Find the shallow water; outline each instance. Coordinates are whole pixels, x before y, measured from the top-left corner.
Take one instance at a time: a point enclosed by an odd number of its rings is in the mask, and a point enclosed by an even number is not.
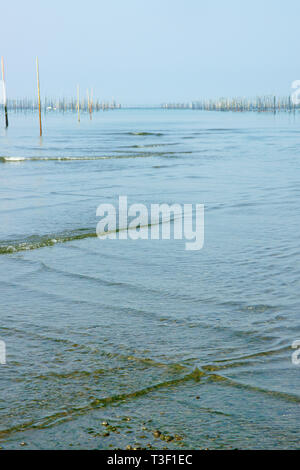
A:
[[[177,448],[299,448],[300,367],[292,363],[292,342],[300,338],[299,298],[300,146],[300,117],[289,114],[220,113],[183,110],[118,110],[94,115],[92,121],[85,115],[78,125],[75,114],[44,115],[44,137],[39,140],[37,115],[10,115],[10,129],[0,131],[0,296],[0,339],[7,343],[7,365],[0,365],[0,444],[4,449],[20,448],[20,442],[29,448],[124,448],[129,445]],[[127,195],[129,203],[203,203],[205,207],[205,243],[202,251],[185,251],[185,240],[100,240],[96,238],[96,208],[101,202],[117,203],[119,195]],[[166,435],[179,436],[177,441],[165,442],[152,436],[156,428]],[[101,421],[109,422],[109,436],[103,435],[108,431]]]

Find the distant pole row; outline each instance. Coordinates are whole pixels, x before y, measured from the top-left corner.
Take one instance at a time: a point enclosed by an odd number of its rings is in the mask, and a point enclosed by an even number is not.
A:
[[[209,111],[228,111],[241,112],[245,111],[266,112],[293,111],[300,108],[299,104],[294,103],[290,96],[284,97],[278,97],[270,95],[270,96],[257,97],[252,99],[240,98],[221,98],[213,100],[202,100],[184,103],[164,103],[161,107],[165,109],[195,109]]]
[[[58,112],[67,113],[69,112],[76,113],[76,122],[78,119],[78,107],[80,111],[80,120],[82,120],[82,113],[88,113],[90,116],[91,103],[87,101],[87,97],[83,97],[80,88],[80,98],[78,101],[77,92],[77,86],[75,86],[75,98],[67,98],[43,97],[43,88],[42,81],[40,85],[41,93],[41,106],[42,118],[44,113]],[[7,105],[8,113],[13,112],[15,113],[20,112],[27,112],[38,111],[38,98],[34,99],[26,98],[8,99],[7,100]],[[105,111],[109,110],[120,109],[122,105],[112,102],[95,100],[93,97],[92,106],[92,113],[100,111]],[[0,105],[0,112],[3,107],[3,105]],[[1,81],[1,71],[0,73],[0,83]],[[2,95],[2,87],[0,91]],[[41,80],[41,73],[40,78]]]
[[[80,122],[80,114],[81,110],[87,110],[91,120],[92,118],[93,109],[98,110],[104,110],[120,108],[121,104],[116,104],[114,100],[111,103],[107,102],[100,102],[97,100],[93,103],[93,90],[87,90],[87,101],[80,101],[80,92],[79,85],[77,85],[77,100],[48,100],[45,98],[43,106],[44,110],[51,111],[59,110],[66,111],[70,110],[72,111],[77,110],[78,122]],[[40,87],[39,64],[38,56],[36,59],[37,92],[37,102],[29,99],[11,100],[7,100],[4,66],[4,60],[2,56],[1,59],[2,85],[4,115],[5,117],[5,128],[8,128],[8,109],[11,109],[15,111],[25,111],[38,109],[39,119],[39,124],[40,136],[42,136],[42,113],[41,92]]]

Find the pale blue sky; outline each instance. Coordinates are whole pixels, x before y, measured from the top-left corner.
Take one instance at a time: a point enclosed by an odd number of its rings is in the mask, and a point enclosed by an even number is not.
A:
[[[92,87],[96,96],[105,99],[114,98],[124,104],[160,103],[166,101],[184,101],[202,97],[235,96],[252,96],[258,94],[289,94],[291,81],[300,78],[300,45],[299,32],[300,0],[100,0],[48,0],[9,0],[1,4],[0,53],[5,59],[8,96],[33,96],[35,92],[35,56],[39,55],[42,95],[71,95],[76,93],[76,83],[80,84],[82,93],[86,93],[87,87]]]

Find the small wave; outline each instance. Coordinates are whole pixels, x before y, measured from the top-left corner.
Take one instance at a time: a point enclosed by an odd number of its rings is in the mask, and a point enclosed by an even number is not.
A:
[[[141,153],[123,154],[103,156],[60,156],[46,157],[18,157],[0,156],[0,163],[9,163],[32,162],[45,162],[54,161],[63,162],[86,161],[92,161],[112,159],[124,159],[135,158],[158,157],[173,156],[177,152],[143,152]],[[189,153],[193,153],[191,152],[179,152],[180,154]]]
[[[84,231],[84,234],[80,229],[73,232],[64,233],[60,234],[54,234],[43,236],[32,236],[27,239],[23,241],[9,242],[11,243],[6,244],[3,241],[0,245],[0,255],[3,254],[15,253],[16,252],[36,249],[54,245],[60,243],[88,238],[96,237],[97,235],[94,230]]]
[[[145,388],[126,393],[122,393],[102,398],[93,398],[87,405],[80,407],[76,407],[74,406],[68,410],[49,415],[42,418],[37,422],[33,420],[28,421],[12,427],[0,430],[0,440],[10,434],[31,429],[43,429],[51,427],[71,418],[85,414],[98,408],[101,408],[113,405],[114,403],[131,400],[148,394],[156,391],[162,388],[173,387],[189,381],[194,381],[198,382],[205,374],[197,368],[191,372],[178,378],[171,380],[154,384]]]
[[[91,228],[77,229],[71,232],[64,232],[60,234],[52,234],[40,236],[31,236],[24,240],[20,241],[4,241],[0,242],[0,254],[9,254],[17,252],[37,249],[52,246],[58,243],[62,243],[90,238],[94,238],[98,237],[101,238],[112,233],[118,233],[121,231],[131,230],[133,229],[150,227],[153,225],[160,225],[167,222],[173,223],[177,218],[177,214],[175,216],[165,220],[161,220],[156,223],[149,223],[145,225],[138,225],[134,227],[126,227],[122,228],[118,227],[117,229],[98,234],[95,232],[95,228]]]
[[[11,427],[5,428],[0,430],[0,439],[3,439],[12,434],[32,429],[44,429],[53,427],[61,423],[79,416],[84,415],[97,409],[113,406],[121,402],[134,400],[162,389],[178,387],[190,382],[194,382],[219,383],[225,386],[269,395],[280,400],[293,403],[300,403],[300,398],[296,395],[275,390],[266,389],[249,384],[233,380],[228,377],[202,370],[197,367],[189,372],[183,372],[177,377],[173,379],[155,383],[144,388],[99,398],[93,396],[84,406],[79,406],[71,405],[67,410],[61,411],[42,417],[38,420],[30,420]],[[222,414],[226,414],[217,410],[208,409],[211,413]],[[102,371],[99,370],[95,372],[100,375]],[[44,380],[44,377],[39,378]]]
[[[112,158],[114,157],[109,156],[85,156],[79,157],[81,156],[67,157],[68,156],[60,157],[9,157],[4,156],[0,157],[0,162],[5,163],[15,162],[42,161],[66,161],[87,160],[94,160]]]
[[[145,148],[155,148],[159,147],[172,146],[179,145],[178,141],[173,143],[163,143],[147,144],[141,145],[143,144],[137,144],[129,146],[124,146],[124,148],[130,148],[128,149],[135,148],[140,148],[138,149]]]
[[[0,157],[0,161],[4,163],[7,162],[17,162],[24,161],[27,159],[24,157]]]
[[[98,160],[116,158],[123,158],[119,156],[76,156],[72,157],[64,156],[62,157],[0,157],[0,162],[4,163],[17,162],[23,162],[50,161],[81,161]],[[132,156],[130,155],[129,154],[128,158]]]
[[[156,132],[130,132],[126,134],[129,134],[127,135],[142,136],[163,136],[164,134],[159,132],[155,133]]]

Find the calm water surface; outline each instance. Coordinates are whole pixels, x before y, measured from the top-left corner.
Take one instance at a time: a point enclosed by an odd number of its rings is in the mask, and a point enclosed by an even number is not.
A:
[[[19,448],[23,441],[30,448],[124,448],[129,445],[177,448],[299,448],[300,367],[292,364],[292,341],[300,339],[299,290],[300,259],[299,242],[300,216],[300,118],[294,115],[248,114],[169,110],[120,110],[94,115],[92,122],[84,115],[79,126],[75,115],[49,114],[44,119],[44,137],[39,140],[37,115],[10,115],[10,129],[0,131],[0,339],[6,342],[8,364],[0,366],[0,445],[5,449]],[[119,195],[127,195],[129,203],[205,203],[205,243],[202,251],[184,251],[185,241],[99,240],[95,237],[97,205],[104,202],[117,203]],[[158,429],[165,435],[179,436],[170,443],[155,439],[152,432]],[[109,422],[109,436],[104,435],[107,430],[102,421]]]

